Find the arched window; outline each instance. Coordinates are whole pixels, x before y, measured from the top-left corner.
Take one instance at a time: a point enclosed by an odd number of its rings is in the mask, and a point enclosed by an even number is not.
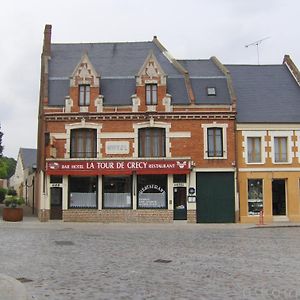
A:
[[[75,129],[71,130],[71,149],[70,154],[71,158],[95,158],[97,155],[97,134],[96,129],[93,129],[85,128],[83,129]]]
[[[141,128],[143,129],[139,129],[139,157],[164,157],[166,156],[166,152],[165,139],[166,141],[165,133],[165,129],[163,128]]]

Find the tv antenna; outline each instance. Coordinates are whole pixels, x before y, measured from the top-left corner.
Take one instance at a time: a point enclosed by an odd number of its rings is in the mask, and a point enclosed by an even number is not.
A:
[[[265,40],[270,38],[271,37],[266,37],[264,38],[249,44],[245,45],[246,49],[247,48],[250,46],[256,46],[257,52],[257,61],[258,65],[260,64],[259,57],[260,59],[259,54],[259,45]]]

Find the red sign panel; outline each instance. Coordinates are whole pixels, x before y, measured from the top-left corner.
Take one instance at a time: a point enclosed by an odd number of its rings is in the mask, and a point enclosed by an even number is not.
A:
[[[185,174],[189,173],[190,167],[190,161],[186,160],[121,160],[115,161],[108,160],[104,161],[48,161],[46,167],[46,173],[50,175],[113,175],[117,175],[132,174],[132,172],[136,172],[138,174]]]

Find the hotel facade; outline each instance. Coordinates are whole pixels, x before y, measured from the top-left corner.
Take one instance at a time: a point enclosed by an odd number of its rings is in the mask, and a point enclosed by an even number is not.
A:
[[[249,147],[245,146],[248,137],[261,137],[261,146],[279,136],[269,133],[270,126],[256,134],[257,123],[251,121],[246,124],[238,122],[239,106],[239,94],[245,92],[235,81],[237,66],[224,66],[215,56],[205,60],[176,60],[156,37],[147,42],[67,44],[51,43],[52,25],[46,25],[41,63],[41,82],[39,106],[38,147],[36,194],[38,215],[41,221],[60,219],[67,221],[106,222],[148,222],[171,223],[177,220],[185,220],[189,223],[207,223],[256,222],[257,215],[252,216],[248,195],[252,190],[245,184],[252,178],[264,186],[263,202],[256,205],[265,209],[265,213],[270,217],[270,204],[267,181],[258,173],[253,174],[252,166],[245,162]],[[296,131],[289,130],[286,142],[296,154]],[[281,65],[289,72],[299,99],[299,85],[286,65]],[[291,205],[291,214],[300,216],[299,205]],[[295,196],[299,197],[299,184]],[[298,159],[291,157],[293,163]]]

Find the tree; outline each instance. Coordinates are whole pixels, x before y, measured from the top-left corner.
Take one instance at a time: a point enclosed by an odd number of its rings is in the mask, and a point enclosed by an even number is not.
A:
[[[2,146],[2,142],[3,132],[1,130],[1,124],[0,126],[0,159],[3,155],[3,151],[4,147]]]
[[[3,179],[7,179],[11,177],[14,174],[17,161],[13,158],[4,157],[0,157],[0,178]]]

